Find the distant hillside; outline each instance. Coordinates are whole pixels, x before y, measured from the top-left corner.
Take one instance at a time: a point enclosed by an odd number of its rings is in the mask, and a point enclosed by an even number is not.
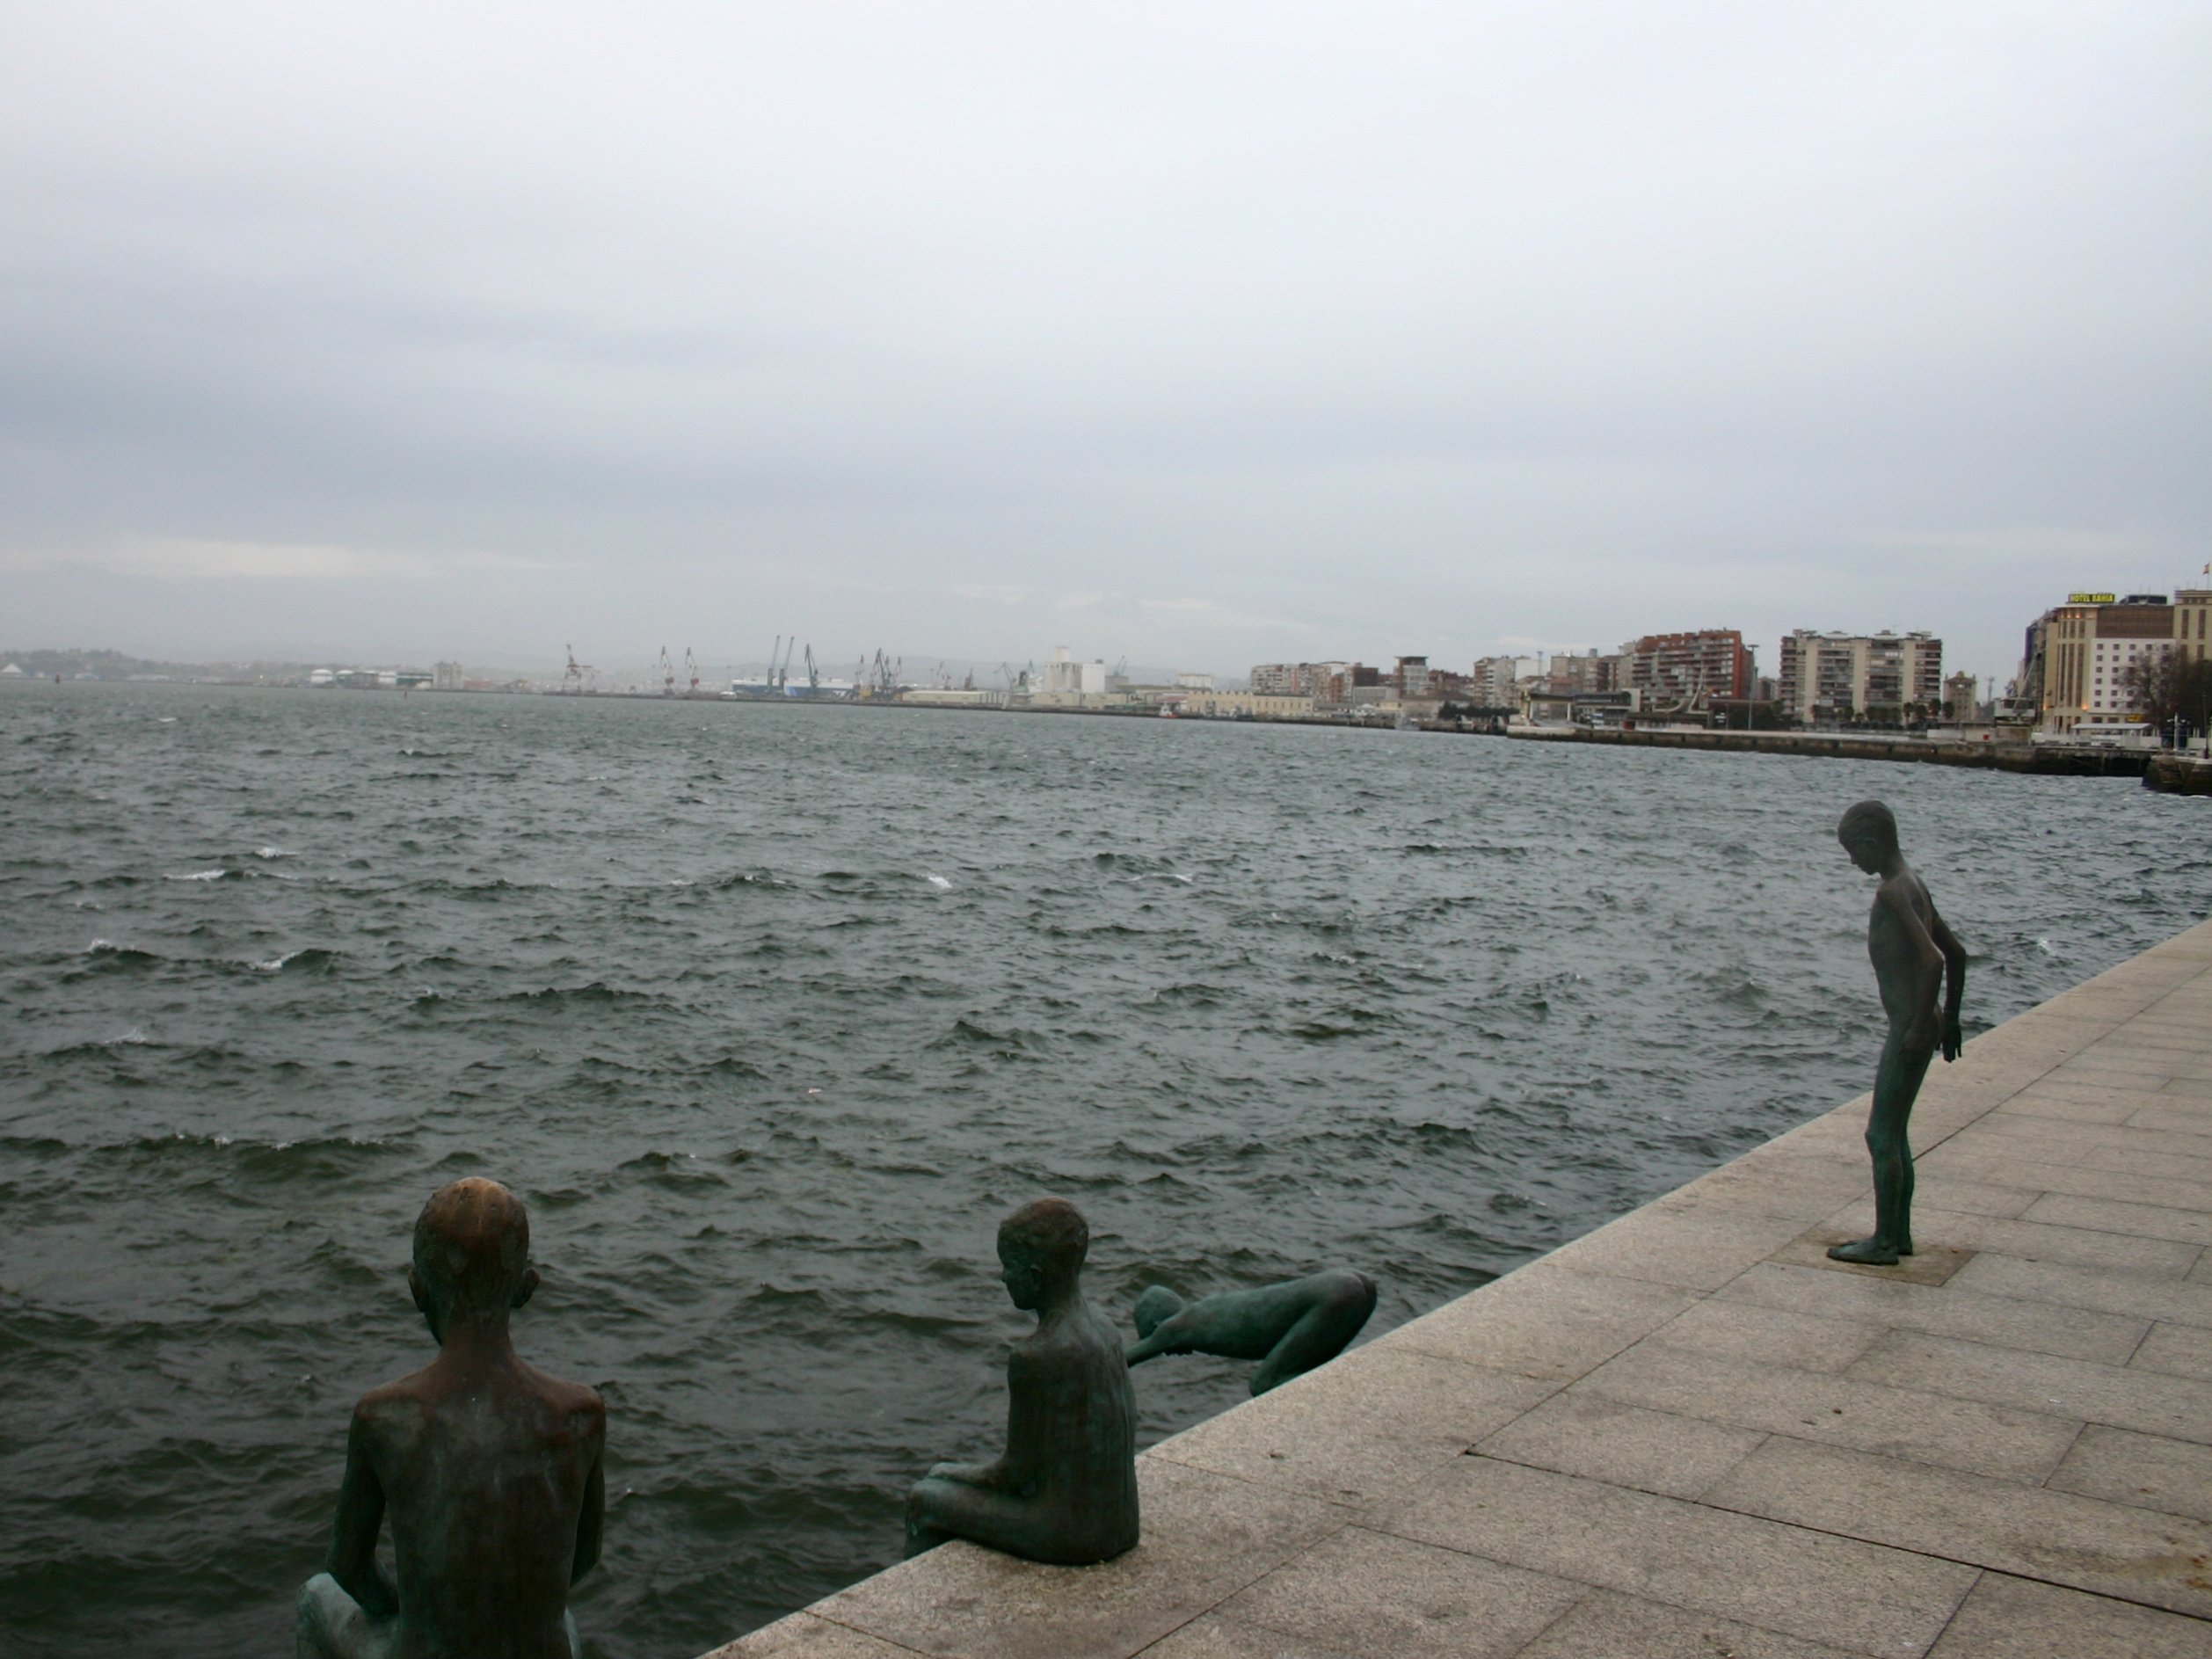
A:
[[[308,673],[308,665],[269,662],[181,663],[140,659],[113,651],[76,649],[0,651],[0,670],[12,665],[25,676],[51,680],[57,675],[65,680],[124,680],[140,679],[252,683],[297,679]]]

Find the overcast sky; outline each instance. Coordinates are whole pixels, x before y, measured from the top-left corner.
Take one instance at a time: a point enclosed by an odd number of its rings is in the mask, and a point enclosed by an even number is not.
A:
[[[1051,651],[1240,673],[1254,661],[1606,646],[1646,630],[1741,626],[1769,673],[1787,628],[1935,629],[1954,667],[2011,673],[2023,623],[2071,589],[2171,590],[2212,556],[2212,4],[1102,4],[110,5],[0,8],[0,646],[106,644],[149,655],[400,658],[557,667],[563,644],[605,666],[693,646],[709,663],[761,659],[789,631],[840,664],[868,650],[1022,660]]]

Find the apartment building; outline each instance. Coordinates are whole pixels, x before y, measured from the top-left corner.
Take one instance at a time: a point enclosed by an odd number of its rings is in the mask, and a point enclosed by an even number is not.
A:
[[[1467,693],[1470,702],[1481,708],[1512,709],[1520,707],[1522,680],[1539,673],[1539,660],[1532,657],[1498,656],[1477,659],[1472,666]]]
[[[1887,630],[1871,636],[1801,629],[1783,637],[1776,686],[1777,701],[1783,717],[1801,723],[1899,716],[1909,704],[1932,710],[1943,703],[1942,642],[1925,630],[1900,635]]]
[[[1740,629],[1697,630],[1644,637],[1621,648],[1627,665],[1627,688],[1638,693],[1641,708],[1655,712],[1705,713],[1715,700],[1742,701],[1750,696],[1755,675],[1752,651],[1744,644]]]
[[[2039,688],[2038,724],[2046,732],[2068,733],[2079,724],[2143,718],[2143,709],[2132,685],[2137,667],[2181,648],[2193,657],[2206,651],[2205,617],[2212,604],[2212,590],[2181,590],[2171,602],[2164,595],[2078,593],[2046,613],[2029,631],[2030,650],[2040,653],[2022,678]]]
[[[1552,693],[1568,695],[1608,693],[1626,688],[1627,678],[1626,659],[1621,654],[1602,654],[1593,647],[1583,654],[1558,653],[1551,656],[1546,675],[1546,685]]]
[[[1372,678],[1359,680],[1357,675],[1372,676],[1379,673],[1346,661],[1277,663],[1254,665],[1248,675],[1248,690],[1256,695],[1273,696],[1308,696],[1321,703],[1346,702],[1344,693],[1353,683],[1376,683]]]

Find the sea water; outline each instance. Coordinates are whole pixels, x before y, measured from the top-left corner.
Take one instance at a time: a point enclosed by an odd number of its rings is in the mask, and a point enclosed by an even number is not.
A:
[[[1346,1263],[1379,1281],[1379,1334],[1867,1088],[1881,1037],[1864,942],[1868,889],[1833,840],[1844,807],[1878,794],[1972,959],[1968,1030],[1995,1022],[2204,917],[2212,905],[2207,804],[2113,780],[2048,778],[1817,759],[1588,748],[1399,732],[837,707],[149,687],[11,686],[0,697],[0,1648],[15,1655],[286,1654],[294,1592],[324,1553],[352,1400],[430,1357],[402,1278],[412,1217],[433,1187],[466,1174],[498,1177],[528,1200],[544,1285],[515,1327],[528,1358],[600,1387],[609,1401],[608,1545],[574,1601],[591,1652],[614,1659],[692,1655],[897,1559],[903,1489],[935,1459],[991,1456],[1003,1430],[1003,1352],[1024,1325],[997,1283],[996,1220],[1033,1196],[1072,1198],[1094,1228],[1087,1293],[1119,1323],[1148,1282],[1202,1294]],[[1154,1361],[1135,1373],[1146,1444],[1244,1398],[1247,1366],[1195,1357]]]

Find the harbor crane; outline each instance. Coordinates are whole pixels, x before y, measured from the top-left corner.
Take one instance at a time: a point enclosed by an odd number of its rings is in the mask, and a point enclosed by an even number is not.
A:
[[[566,645],[566,665],[563,680],[563,693],[569,695],[580,695],[585,691],[587,676],[594,675],[596,671],[592,666],[579,664],[574,654],[572,643]]]
[[[685,653],[684,670],[688,679],[688,695],[694,697],[698,695],[701,678],[700,666],[692,647],[688,646]]]
[[[805,647],[804,661],[810,698],[819,694],[820,683],[820,675],[810,642]]]
[[[794,634],[787,641],[785,637],[779,634],[773,650],[766,679],[766,688],[770,695],[782,695],[788,682],[792,654],[798,644]]]
[[[871,700],[895,700],[898,689],[898,671],[887,652],[879,647],[871,659],[864,660],[862,668],[855,676],[856,695]]]
[[[674,696],[675,672],[667,648],[665,644],[660,649],[658,664],[658,669],[660,675],[663,696]]]

